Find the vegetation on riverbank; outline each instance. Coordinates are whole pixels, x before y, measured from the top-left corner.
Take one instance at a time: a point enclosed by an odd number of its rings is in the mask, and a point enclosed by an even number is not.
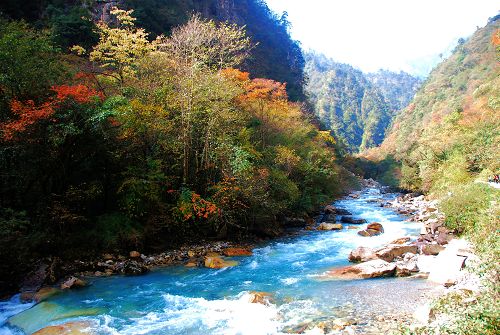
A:
[[[500,23],[499,16],[491,19],[487,26],[477,31],[470,39],[461,41],[452,55],[433,71],[410,105],[395,121],[390,132],[381,147],[365,152],[359,160],[350,162],[354,169],[363,167],[368,175],[391,179],[393,184],[403,189],[424,192],[440,200],[440,209],[446,216],[446,225],[473,242],[483,264],[477,273],[482,277],[485,288],[480,294],[471,296],[447,296],[436,303],[436,313],[447,313],[449,321],[438,325],[440,334],[496,334],[499,330],[499,314],[494,302],[499,298],[498,280],[500,271],[498,260],[500,255],[499,210],[500,191],[486,184],[487,179],[500,169],[500,158],[498,148],[500,140],[499,67]],[[423,328],[418,333],[431,334],[439,330],[433,328]],[[383,170],[377,164],[386,165]]]
[[[98,28],[99,43],[91,47],[73,46],[74,55],[62,53],[50,34],[38,31],[21,22],[2,22],[0,34],[0,63],[4,75],[0,79],[1,158],[0,162],[2,207],[0,212],[2,289],[17,281],[18,275],[27,269],[33,260],[48,256],[78,257],[110,250],[158,250],[174,246],[187,239],[220,238],[250,233],[273,236],[278,228],[277,223],[285,216],[304,216],[343,190],[349,178],[335,162],[334,138],[312,125],[301,104],[289,102],[285,84],[266,79],[251,79],[250,74],[236,69],[250,54],[254,45],[243,28],[227,23],[216,23],[194,15],[187,24],[173,30],[171,35],[151,40],[143,29],[136,27],[132,12],[116,9],[112,13],[116,18],[115,24],[99,23]]]

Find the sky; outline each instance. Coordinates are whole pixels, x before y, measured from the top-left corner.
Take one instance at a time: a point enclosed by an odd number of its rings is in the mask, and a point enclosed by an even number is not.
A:
[[[350,64],[366,72],[374,72],[381,68],[396,71],[402,70],[421,77],[426,76],[440,60],[440,54],[447,56],[456,45],[459,38],[465,38],[473,34],[477,28],[486,25],[488,18],[497,15],[500,9],[500,3],[496,0],[266,0],[270,8],[277,13],[288,12],[288,20],[292,23],[291,31],[292,37],[300,42],[305,50],[312,50],[323,53],[336,61]]]

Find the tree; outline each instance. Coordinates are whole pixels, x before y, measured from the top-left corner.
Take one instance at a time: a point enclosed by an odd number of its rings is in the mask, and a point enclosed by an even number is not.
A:
[[[50,86],[56,84],[64,72],[64,67],[60,62],[58,50],[54,47],[48,35],[34,30],[25,23],[21,22],[6,22],[0,19],[0,103],[4,104],[3,109],[5,109],[13,98],[21,100],[33,100],[37,101],[44,100],[49,92]]]
[[[103,22],[97,24],[99,35],[99,42],[92,50],[89,57],[90,61],[96,62],[105,69],[110,70],[106,74],[116,78],[122,86],[126,79],[135,75],[137,61],[149,53],[155,50],[156,46],[155,42],[151,42],[147,40],[148,35],[143,28],[136,28],[134,22],[136,19],[131,16],[132,10],[126,11],[114,7],[111,11],[112,15],[116,16],[117,22],[117,27],[113,28]],[[85,49],[79,46],[74,46],[73,50],[78,53],[84,53]]]
[[[220,70],[240,64],[248,55],[250,48],[250,41],[243,28],[225,23],[218,24],[213,21],[203,20],[198,16],[194,15],[186,25],[174,29],[170,38],[161,38],[159,44],[159,50],[169,58],[173,60],[174,75],[172,84],[176,87],[175,96],[176,105],[180,113],[180,128],[182,132],[181,138],[183,150],[183,183],[188,185],[190,177],[190,162],[193,152],[193,134],[200,131],[205,133],[203,148],[201,152],[201,162],[197,163],[197,171],[200,166],[207,166],[209,162],[210,138],[212,138],[215,127],[214,122],[224,119],[224,110],[228,110],[228,103],[232,98],[231,89],[227,92],[221,91],[220,87],[226,87],[224,77],[216,74]],[[193,129],[203,113],[207,117],[208,123],[205,123],[206,128]],[[219,100],[221,104],[218,111],[213,108]],[[209,100],[212,104],[206,104]]]

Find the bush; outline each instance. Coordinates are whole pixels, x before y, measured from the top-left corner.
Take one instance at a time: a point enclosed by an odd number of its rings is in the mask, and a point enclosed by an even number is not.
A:
[[[486,210],[489,206],[492,196],[493,190],[487,185],[475,183],[470,183],[454,188],[449,196],[443,200],[440,206],[446,217],[446,224],[448,228],[455,230],[459,233],[474,233],[476,229],[476,225],[483,220],[486,214]]]

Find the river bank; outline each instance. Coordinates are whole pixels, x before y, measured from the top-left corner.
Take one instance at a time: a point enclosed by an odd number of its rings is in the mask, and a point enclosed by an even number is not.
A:
[[[347,260],[352,250],[362,246],[379,249],[402,237],[411,237],[409,243],[418,244],[422,223],[402,211],[409,210],[396,195],[380,193],[376,188],[368,188],[336,202],[317,217],[314,225],[272,242],[242,245],[221,243],[186,247],[172,254],[166,254],[157,258],[169,260],[166,264],[172,266],[153,269],[150,273],[142,276],[102,276],[83,277],[90,286],[78,289],[45,291],[40,303],[25,312],[10,318],[9,324],[23,329],[25,335],[45,326],[71,322],[92,322],[100,334],[135,334],[142,326],[148,335],[160,330],[175,334],[195,334],[203,329],[208,329],[207,333],[270,334],[296,333],[319,334],[377,334],[397,329],[401,323],[411,325],[415,306],[429,301],[434,295],[436,285],[418,275],[405,278],[378,278],[367,280],[324,280],[325,273],[350,265]],[[219,257],[236,265],[213,270],[205,267],[207,258]],[[369,237],[360,235],[357,231],[367,231],[369,224],[379,221],[385,229],[383,233]],[[115,265],[125,261],[143,262],[156,262],[149,257],[138,253],[124,261],[117,259],[99,260]],[[343,230],[317,230],[321,226],[334,218]],[[253,245],[252,255],[227,257],[223,251],[249,251]],[[351,221],[364,218],[368,223],[347,223],[343,217],[350,217]],[[261,322],[263,326],[253,332],[251,324]],[[338,210],[332,218],[331,208]],[[46,314],[50,306],[51,315]],[[37,315],[36,323],[32,318]]]

